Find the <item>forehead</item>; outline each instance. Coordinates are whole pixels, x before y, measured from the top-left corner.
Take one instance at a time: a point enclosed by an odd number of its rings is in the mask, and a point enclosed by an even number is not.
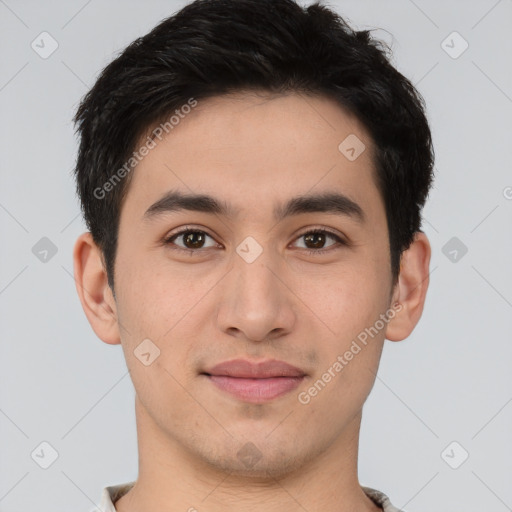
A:
[[[373,142],[360,122],[331,99],[320,96],[306,96],[302,94],[274,95],[250,92],[227,95],[197,101],[196,106],[175,118],[177,122],[161,140],[154,139],[155,145],[138,164],[133,172],[125,203],[134,206],[141,218],[147,208],[167,191],[178,190],[190,194],[204,194],[218,198],[240,213],[246,206],[261,207],[269,201],[282,204],[290,197],[314,192],[323,193],[335,191],[342,192],[353,201],[368,206],[381,200],[374,181]],[[141,139],[143,143],[154,129],[153,125]]]

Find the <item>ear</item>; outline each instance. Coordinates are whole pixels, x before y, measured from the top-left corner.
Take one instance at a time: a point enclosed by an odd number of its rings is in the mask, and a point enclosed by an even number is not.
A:
[[[398,279],[393,296],[392,304],[399,303],[401,307],[387,325],[385,338],[391,341],[401,341],[409,336],[417,324],[422,314],[429,282],[429,266],[431,254],[431,248],[427,237],[423,232],[417,231],[413,242],[408,249],[402,253],[400,271]]]
[[[73,255],[75,284],[83,308],[88,320],[97,336],[107,344],[120,344],[120,339],[116,306],[112,291],[109,287],[101,250],[95,243],[90,232],[84,232],[77,240],[74,247]]]

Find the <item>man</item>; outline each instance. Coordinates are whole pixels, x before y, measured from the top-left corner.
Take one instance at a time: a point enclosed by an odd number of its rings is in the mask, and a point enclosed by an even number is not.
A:
[[[422,99],[410,82],[389,64],[383,47],[365,31],[355,32],[338,15],[317,3],[304,9],[292,0],[199,0],[188,5],[131,45],[104,70],[79,107],[75,119],[81,139],[76,169],[77,187],[89,231],[79,236],[74,249],[75,278],[82,306],[95,333],[107,344],[121,344],[134,386],[140,470],[136,481],[104,488],[101,510],[130,512],[155,510],[264,512],[279,511],[398,511],[384,493],[359,484],[357,472],[358,441],[363,405],[373,386],[384,342],[407,339],[421,317],[429,280],[430,244],[420,228],[421,214],[433,177],[433,148]]]

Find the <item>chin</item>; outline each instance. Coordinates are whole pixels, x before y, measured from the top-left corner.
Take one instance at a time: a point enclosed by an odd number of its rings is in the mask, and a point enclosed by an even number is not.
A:
[[[280,479],[293,473],[306,463],[315,454],[309,454],[297,453],[297,446],[283,447],[283,440],[276,436],[274,444],[265,439],[266,434],[262,434],[261,442],[253,437],[254,442],[247,441],[251,436],[245,436],[242,440],[238,439],[224,447],[226,453],[220,453],[219,449],[223,448],[216,444],[216,450],[208,453],[198,454],[206,463],[216,470],[220,470],[235,476],[257,480],[266,481],[270,479]]]

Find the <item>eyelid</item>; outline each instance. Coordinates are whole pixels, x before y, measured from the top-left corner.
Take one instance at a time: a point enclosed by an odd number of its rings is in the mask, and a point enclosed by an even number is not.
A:
[[[325,234],[335,240],[335,243],[323,248],[317,249],[312,249],[305,247],[299,247],[297,249],[308,254],[308,255],[319,256],[326,254],[330,254],[334,251],[336,251],[344,247],[348,247],[350,245],[345,236],[338,233],[329,228],[323,227],[310,227],[296,236],[294,242],[306,235],[316,233]]]
[[[336,231],[330,228],[325,227],[321,226],[312,226],[314,227],[309,227],[299,233],[295,238],[299,238],[307,234],[319,232],[322,233],[326,233],[338,239],[342,242],[348,245],[348,242],[346,238],[343,234]]]
[[[191,232],[199,232],[203,233],[211,238],[215,241],[215,236],[211,235],[206,228],[199,226],[193,226],[187,225],[183,226],[176,231],[174,231],[166,235],[165,236],[162,241],[164,245],[170,244],[172,239],[176,238],[186,233]],[[193,249],[183,248],[179,246],[175,249],[190,252],[197,252],[206,249]]]

